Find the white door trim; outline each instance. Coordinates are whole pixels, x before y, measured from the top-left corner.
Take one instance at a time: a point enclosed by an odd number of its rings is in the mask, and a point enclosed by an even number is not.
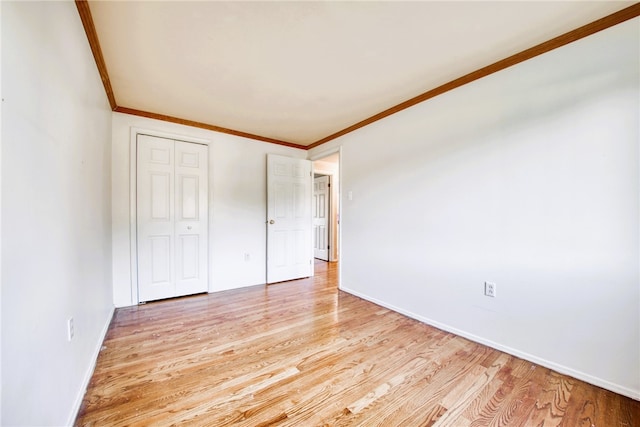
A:
[[[129,162],[130,166],[129,187],[130,200],[129,201],[130,218],[129,229],[130,251],[130,275],[131,303],[133,306],[139,304],[138,284],[137,239],[137,135],[142,134],[151,136],[207,145],[212,145],[210,140],[187,136],[149,129],[135,127],[131,127],[130,132],[130,147]],[[211,148],[208,151],[208,174],[209,187],[208,190],[208,233],[207,237],[208,241],[208,292],[212,292],[212,271],[210,255],[212,252],[212,241],[211,237],[212,233],[212,222],[211,218],[212,212],[212,187],[211,183],[212,163],[212,159]]]
[[[307,160],[314,161],[320,160],[338,152],[340,161],[341,163],[342,153],[342,146],[338,146],[333,148],[322,151],[309,156]]]

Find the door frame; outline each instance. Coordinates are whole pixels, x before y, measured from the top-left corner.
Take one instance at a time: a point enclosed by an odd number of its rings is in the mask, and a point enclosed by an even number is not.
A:
[[[130,277],[131,299],[132,304],[136,305],[140,305],[138,288],[137,235],[137,136],[141,134],[150,136],[206,145],[209,146],[208,153],[208,192],[207,196],[208,214],[207,221],[208,225],[207,242],[207,291],[212,292],[212,264],[209,257],[212,252],[212,241],[211,237],[212,233],[212,188],[211,181],[212,165],[211,140],[150,129],[135,127],[130,127],[130,140],[129,163],[130,167],[129,184],[129,216],[130,220],[129,225],[130,255]]]
[[[342,145],[321,151],[307,157],[313,162],[320,160],[334,154],[338,153],[338,186],[335,185],[334,173],[330,173],[322,171],[316,172],[318,173],[331,176],[331,191],[337,191],[338,206],[337,207],[338,222],[335,227],[337,232],[337,255],[338,269],[338,288],[340,288],[342,280],[342,233],[343,223],[342,219],[343,199],[342,200],[343,178]],[[315,168],[312,167],[312,174],[316,173]],[[328,257],[331,261],[331,252]]]

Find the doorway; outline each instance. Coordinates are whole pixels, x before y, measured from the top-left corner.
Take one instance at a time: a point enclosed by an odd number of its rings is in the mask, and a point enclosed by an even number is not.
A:
[[[340,152],[337,150],[313,159],[314,177],[326,177],[327,184],[326,205],[328,217],[326,223],[328,229],[326,234],[327,238],[326,251],[316,251],[314,246],[314,258],[331,262],[338,262],[340,257],[340,244],[339,240],[340,232],[340,157]],[[317,221],[314,214],[314,238],[316,234],[315,226],[317,222],[321,226],[322,220]],[[314,198],[314,207],[318,202],[318,209],[323,207],[319,200]],[[317,233],[322,234],[319,228]],[[318,242],[322,245],[323,242]]]

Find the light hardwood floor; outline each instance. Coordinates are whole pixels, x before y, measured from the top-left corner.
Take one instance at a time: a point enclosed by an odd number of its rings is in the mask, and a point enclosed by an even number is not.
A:
[[[158,302],[116,311],[77,420],[76,426],[164,425],[215,426],[325,426],[580,426],[597,427],[640,426],[640,403],[426,325],[338,290],[336,264],[317,263],[315,278]]]

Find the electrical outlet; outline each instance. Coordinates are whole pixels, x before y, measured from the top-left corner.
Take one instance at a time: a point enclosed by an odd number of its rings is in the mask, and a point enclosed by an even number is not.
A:
[[[67,320],[67,335],[68,341],[71,341],[73,339],[74,335],[74,321],[73,317],[72,317]]]
[[[249,262],[250,260],[250,254],[248,253],[244,253],[244,260],[245,262]]]
[[[484,285],[485,286],[484,291],[485,296],[492,297],[496,297],[496,284],[491,282],[485,282]]]

